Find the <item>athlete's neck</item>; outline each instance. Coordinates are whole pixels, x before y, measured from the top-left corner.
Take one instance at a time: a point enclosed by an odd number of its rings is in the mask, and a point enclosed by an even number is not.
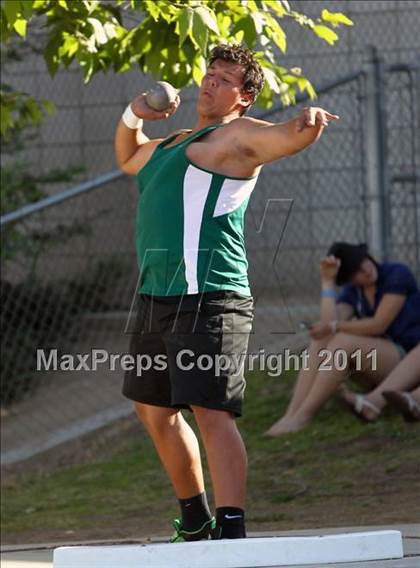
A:
[[[199,116],[197,121],[195,125],[192,130],[191,134],[192,134],[207,127],[222,124],[226,124],[239,117],[238,113],[236,112],[225,116],[219,117],[221,116],[205,116],[203,115]]]

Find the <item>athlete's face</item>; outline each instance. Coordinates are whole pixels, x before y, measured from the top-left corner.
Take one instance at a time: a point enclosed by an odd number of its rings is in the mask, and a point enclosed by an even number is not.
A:
[[[251,96],[241,92],[243,84],[243,77],[244,71],[241,65],[217,59],[209,66],[201,84],[197,107],[199,113],[208,116],[212,116],[219,117],[228,115],[237,111],[238,113],[251,102]]]

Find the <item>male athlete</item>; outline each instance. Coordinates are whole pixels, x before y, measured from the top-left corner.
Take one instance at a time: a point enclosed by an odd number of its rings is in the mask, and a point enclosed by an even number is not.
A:
[[[135,98],[127,108],[117,127],[115,139],[116,160],[122,172],[137,176],[139,191],[137,216],[136,243],[140,273],[136,332],[131,339],[131,353],[150,356],[156,363],[137,375],[135,370],[126,372],[123,389],[124,395],[135,401],[136,413],[151,437],[180,503],[181,519],[176,519],[173,541],[245,537],[246,450],[234,419],[240,416],[245,385],[243,366],[225,363],[227,358],[246,353],[253,316],[253,301],[248,282],[243,230],[244,213],[263,164],[298,153],[318,139],[329,122],[340,118],[316,107],[305,108],[296,119],[276,124],[244,116],[263,87],[263,72],[252,51],[236,45],[219,45],[211,53],[208,68],[201,85],[197,103],[198,118],[193,129],[176,133],[165,139],[149,139],[142,130],[143,121],[165,119],[178,109],[179,97],[166,112],[156,112],[146,105],[144,93]],[[206,499],[198,440],[179,410],[187,408],[193,412],[206,453],[214,492],[216,518],[212,516]],[[207,361],[225,356],[219,369]]]

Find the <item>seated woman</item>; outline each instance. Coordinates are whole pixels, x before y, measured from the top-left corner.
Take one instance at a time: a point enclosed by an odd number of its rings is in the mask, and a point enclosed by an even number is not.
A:
[[[306,426],[349,375],[356,373],[369,383],[369,391],[382,382],[400,362],[403,356],[420,342],[420,292],[414,277],[408,267],[402,264],[388,262],[378,263],[371,257],[365,244],[355,245],[345,243],[334,243],[321,263],[321,321],[310,327],[311,339],[307,367],[300,370],[292,399],[284,416],[267,431],[266,435],[275,436],[300,430]],[[368,408],[374,413],[380,409],[366,398],[354,400],[354,411],[361,414]],[[339,364],[333,364],[338,359],[333,355],[340,351]],[[337,286],[344,286],[342,292],[337,292]]]
[[[413,422],[420,421],[420,343],[415,348],[411,350],[383,381],[373,390],[366,395],[356,394],[350,391],[343,384],[340,393],[344,400],[354,409],[359,412],[360,416],[364,421],[369,422],[377,420],[387,403],[396,410],[402,413],[404,419],[408,422]]]

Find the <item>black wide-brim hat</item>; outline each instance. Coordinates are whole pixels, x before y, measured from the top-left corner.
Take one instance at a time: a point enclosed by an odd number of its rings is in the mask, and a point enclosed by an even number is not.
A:
[[[358,271],[364,259],[369,256],[368,247],[365,243],[355,245],[343,242],[334,242],[328,251],[327,255],[332,255],[341,260],[340,267],[336,278],[336,282],[338,286],[348,283],[353,275]]]

